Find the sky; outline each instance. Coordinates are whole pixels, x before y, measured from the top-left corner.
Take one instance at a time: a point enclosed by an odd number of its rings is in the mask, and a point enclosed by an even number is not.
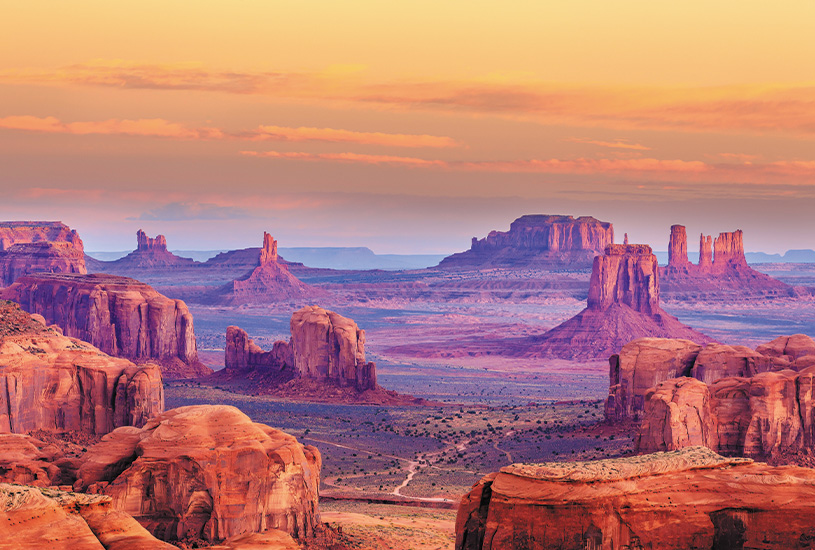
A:
[[[788,0],[780,7],[757,1],[572,0],[568,2],[459,0],[395,2],[352,0],[134,1],[4,2],[0,28],[0,220],[60,220],[79,231],[89,251],[134,249],[136,229],[167,235],[169,248],[204,250],[259,246],[265,229],[284,246],[367,246],[379,253],[448,253],[468,248],[471,237],[507,229],[514,218],[531,213],[589,215],[614,224],[616,236],[666,250],[670,224],[686,224],[689,235],[744,229],[747,250],[772,252],[815,247],[815,1]]]

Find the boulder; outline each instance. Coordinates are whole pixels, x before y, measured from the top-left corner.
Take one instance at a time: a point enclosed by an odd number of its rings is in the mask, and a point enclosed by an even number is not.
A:
[[[95,347],[78,339],[66,337],[34,320],[14,303],[2,301],[0,305],[0,432],[23,433],[36,429],[55,431],[73,430],[91,434],[104,434],[120,426],[141,426],[150,418],[163,411],[164,397],[160,368],[156,365],[138,366],[125,359],[110,357]]]
[[[784,359],[790,362],[795,362],[805,357],[815,356],[815,341],[809,336],[802,334],[796,334],[789,336],[781,336],[769,342],[756,347],[756,352],[769,357]]]
[[[47,323],[59,326],[65,335],[89,342],[106,353],[138,362],[154,361],[163,365],[169,378],[184,378],[201,376],[212,372],[198,360],[192,316],[184,301],[167,298],[148,285],[126,277],[103,274],[79,275],[53,274],[40,274],[23,277],[0,293],[0,297],[17,302],[29,313],[41,315]]]
[[[721,378],[730,377],[751,377],[759,373],[783,368],[788,366],[788,362],[781,360],[775,360],[771,357],[766,356],[745,346],[732,346],[716,343],[712,343],[705,346],[699,353],[693,365],[690,376],[708,384],[712,383]]]
[[[199,405],[173,409],[152,419],[141,429],[124,428],[114,431],[89,450],[74,488],[79,490],[104,493],[112,498],[115,508],[131,514],[155,536],[168,541],[190,538],[218,541],[245,533],[258,532],[273,528],[282,530],[299,539],[310,538],[319,520],[318,493],[321,458],[316,448],[299,444],[294,437],[265,425],[254,423],[238,409],[229,406]]]
[[[493,550],[515,548],[571,550],[625,548],[651,548],[663,550],[760,548],[769,550],[810,547],[815,537],[815,470],[794,466],[772,467],[746,459],[724,458],[703,447],[689,447],[681,451],[590,462],[511,465],[485,477],[461,500],[456,522],[456,550]]]

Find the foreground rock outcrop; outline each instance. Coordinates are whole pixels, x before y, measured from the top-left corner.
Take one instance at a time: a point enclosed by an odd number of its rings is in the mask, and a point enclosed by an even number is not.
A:
[[[218,541],[245,533],[252,533],[274,528],[282,530],[299,539],[310,538],[319,522],[318,493],[321,458],[316,448],[299,444],[294,437],[266,425],[254,423],[238,409],[228,406],[201,405],[173,409],[152,419],[142,428],[120,428],[104,437],[100,443],[89,449],[75,485],[78,490],[102,493],[112,498],[114,507],[132,515],[159,539],[170,541],[188,538]]]
[[[0,550],[43,550],[176,550],[176,547],[156,539],[129,515],[114,508],[110,497],[98,495],[89,495],[0,483]]]
[[[616,353],[627,343],[634,339],[642,337],[660,337],[683,338],[699,343],[711,343],[712,339],[683,324],[660,308],[659,301],[660,286],[657,259],[648,245],[607,245],[604,255],[595,257],[592,272],[586,309],[570,319],[539,337],[532,338],[526,355],[570,359],[593,359],[604,358]]]
[[[325,292],[302,282],[293,275],[286,264],[279,257],[277,251],[277,242],[269,234],[264,232],[263,246],[260,250],[257,265],[253,270],[242,277],[231,282],[216,291],[204,301],[213,303],[231,305],[254,304],[265,304],[286,301],[295,301],[324,296]]]
[[[87,273],[85,261],[83,243],[76,231],[59,222],[37,222],[21,221],[19,222],[0,222],[0,286],[7,286],[23,275],[40,272],[57,273],[73,273],[82,274]]]
[[[438,267],[450,269],[504,267],[541,266],[556,266],[572,268],[585,268],[591,266],[592,259],[614,241],[612,224],[586,216],[575,219],[571,216],[551,215],[525,215],[513,221],[508,232],[491,231],[486,238],[480,239],[473,237],[470,250],[452,255],[442,260]]]
[[[456,550],[493,550],[514,548],[572,550],[626,548],[651,548],[665,550],[762,548],[767,550],[811,547],[815,537],[815,470],[793,466],[771,467],[745,459],[728,459],[700,446],[680,451],[620,459],[570,463],[514,464],[484,477],[461,501],[456,522]]]
[[[685,226],[675,225],[671,227],[669,246],[669,261],[667,266],[660,269],[664,290],[671,298],[682,299],[731,299],[735,297],[748,295],[779,296],[789,296],[793,291],[792,287],[767,275],[754,270],[748,266],[744,253],[743,234],[741,230],[720,233],[714,242],[711,236],[700,235],[700,252],[698,265],[688,261],[687,236]]]
[[[105,434],[120,426],[141,426],[150,418],[163,412],[164,396],[160,368],[155,365],[138,366],[125,359],[111,357],[86,342],[64,336],[53,328],[47,328],[12,302],[0,301],[0,432],[24,433],[37,429],[52,431],[77,431],[92,434]]]
[[[386,390],[377,384],[375,363],[366,361],[365,352],[365,332],[352,320],[317,306],[306,306],[295,312],[290,321],[291,337],[289,341],[275,341],[271,351],[264,351],[252,341],[244,330],[234,326],[227,327],[224,370],[209,378],[212,383],[227,381],[236,383],[251,382],[251,390],[283,396],[322,400],[402,405],[424,404],[423,400]]]
[[[47,323],[59,326],[66,335],[89,342],[106,353],[138,362],[154,361],[161,364],[167,378],[184,378],[201,376],[212,372],[198,360],[192,315],[183,301],[168,298],[144,283],[125,277],[102,274],[80,275],[54,274],[39,274],[23,277],[0,293],[0,297],[17,302],[28,312],[42,315]]]

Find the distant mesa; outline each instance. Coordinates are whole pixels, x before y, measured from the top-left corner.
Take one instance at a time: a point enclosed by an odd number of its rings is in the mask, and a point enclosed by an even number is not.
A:
[[[126,256],[112,262],[104,262],[106,270],[120,270],[130,268],[158,268],[181,267],[189,267],[197,264],[194,260],[177,256],[167,250],[167,243],[164,235],[158,235],[152,239],[140,228],[137,232],[137,249]]]
[[[574,317],[540,336],[527,339],[523,355],[537,357],[550,357],[566,359],[592,359],[605,358],[618,351],[627,343],[636,338],[649,336],[658,337],[684,338],[701,343],[712,342],[711,338],[685,325],[661,309],[659,302],[660,285],[657,260],[649,246],[640,244],[613,244],[607,246],[603,255],[595,257],[592,271],[586,308]]]
[[[196,405],[173,409],[153,418],[142,427],[117,429],[89,449],[79,470],[75,490],[106,495],[112,499],[114,508],[133,515],[157,538],[167,541],[198,539],[214,542],[249,533],[278,529],[302,541],[312,538],[319,525],[318,491],[322,461],[317,448],[300,444],[295,437],[268,426],[256,423],[235,407],[220,405]]]
[[[513,221],[508,232],[491,231],[483,240],[473,237],[471,248],[467,251],[451,255],[440,262],[438,267],[448,269],[510,267],[542,267],[587,268],[592,265],[593,258],[614,241],[612,224],[588,216],[576,218],[560,215],[525,215]]]
[[[267,304],[288,301],[300,301],[307,298],[318,298],[326,295],[326,291],[311,286],[301,281],[291,273],[287,265],[280,261],[277,251],[277,241],[264,231],[263,246],[259,252],[254,269],[239,279],[234,280],[215,291],[208,302],[225,305],[260,304]],[[217,262],[219,257],[211,259],[213,264]]]
[[[741,458],[725,458],[704,447],[691,447],[678,451],[599,461],[531,464],[514,464],[483,477],[461,501],[456,520],[456,550],[495,550],[529,548],[544,550],[579,549],[658,549],[663,550],[760,548],[774,550],[806,547],[812,538],[815,519],[815,470],[796,466],[773,467]]]
[[[13,221],[11,222],[0,222],[0,286],[8,286],[21,276],[38,272],[87,274],[83,244],[78,233],[60,222]]]
[[[227,380],[240,384],[251,381],[250,391],[290,397],[332,401],[411,405],[424,404],[424,400],[402,395],[384,389],[377,384],[375,363],[366,361],[365,352],[365,332],[352,320],[317,306],[307,306],[293,313],[290,324],[291,334],[290,341],[276,341],[271,351],[264,351],[253,342],[245,331],[235,326],[228,327],[226,335],[225,368],[209,378],[215,383],[219,380]]]
[[[65,334],[88,342],[111,355],[127,358],[138,363],[155,362],[161,364],[165,377],[170,379],[196,377],[211,373],[211,369],[199,362],[192,316],[184,301],[167,298],[148,285],[126,277],[103,274],[80,275],[70,274],[36,274],[22,277],[0,293],[0,297],[17,302],[29,313],[41,315],[47,323],[59,326]]]
[[[710,236],[700,235],[700,249],[698,265],[691,263],[688,258],[686,227],[674,224],[671,228],[668,265],[660,270],[664,289],[667,295],[681,297],[704,298],[731,296],[740,294],[789,296],[793,291],[791,287],[780,281],[749,267],[744,253],[743,234],[741,230],[720,233],[715,240]]]
[[[45,326],[40,316],[29,315],[13,302],[0,301],[0,408],[0,433],[6,432],[23,434],[33,430],[66,431],[103,435],[120,426],[142,426],[150,418],[164,411],[164,395],[160,368],[156,365],[139,366],[126,359],[111,357],[89,343],[62,335],[59,329]]]

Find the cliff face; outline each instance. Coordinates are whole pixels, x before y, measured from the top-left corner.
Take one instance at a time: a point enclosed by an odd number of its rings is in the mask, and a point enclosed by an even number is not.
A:
[[[216,291],[209,301],[213,303],[234,305],[247,304],[265,304],[286,301],[299,301],[308,297],[312,298],[324,296],[325,292],[304,283],[295,277],[289,270],[286,264],[282,263],[277,253],[277,242],[269,234],[264,232],[264,242],[259,255],[257,267],[243,277],[235,280]]]
[[[55,273],[72,273],[83,274],[87,272],[85,262],[83,243],[76,231],[59,222],[0,222],[0,285],[5,286],[12,284],[17,278],[27,274],[40,272]]]
[[[605,247],[613,243],[613,228],[610,223],[597,220],[591,217],[581,217],[576,219],[571,216],[547,215],[525,215],[511,223],[509,232],[491,231],[485,239],[473,238],[470,250],[447,257],[438,266],[445,268],[468,267],[512,267],[530,265],[566,265],[576,267],[589,267],[593,257],[603,251]]]
[[[634,339],[644,337],[666,337],[683,338],[701,343],[711,342],[710,338],[688,327],[662,310],[659,305],[660,288],[657,259],[648,245],[629,245],[607,245],[604,255],[595,257],[590,282],[587,307],[577,315],[532,341],[530,356],[555,357],[566,359],[592,359],[605,358],[618,352],[627,343]]]
[[[63,336],[53,329],[47,329],[10,302],[0,302],[0,408],[0,432],[25,433],[31,430],[78,431],[93,434],[104,434],[120,426],[141,426],[151,417],[164,411],[164,396],[160,368],[154,365],[138,366],[124,359],[110,357],[88,343]]]
[[[696,297],[736,296],[748,294],[779,295],[788,295],[792,290],[788,285],[754,270],[748,266],[744,253],[743,234],[741,230],[720,233],[714,242],[711,236],[701,235],[699,263],[693,264],[687,260],[687,238],[685,226],[675,225],[671,227],[669,247],[669,264],[660,271],[665,290],[672,296],[682,296],[689,293]]]
[[[135,548],[142,550],[173,550],[177,548],[158,540],[149,533],[131,516],[113,508],[111,497],[70,493],[53,489],[43,490],[30,487],[0,483],[0,548],[20,550],[131,550]]]
[[[125,428],[114,431],[89,450],[74,488],[93,492],[99,491],[111,497],[115,508],[131,514],[158,538],[169,541],[191,537],[217,542],[238,534],[280,529],[300,539],[310,538],[319,520],[318,493],[321,458],[316,448],[299,444],[295,438],[271,427],[255,423],[235,407],[201,405],[174,409],[152,419],[141,429]]]
[[[47,323],[59,326],[66,335],[89,342],[106,353],[140,362],[154,360],[165,366],[169,377],[199,376],[210,371],[198,361],[192,316],[183,301],[170,299],[158,293],[148,285],[129,278],[104,274],[82,275],[57,275],[41,274],[23,277],[1,293],[0,297],[18,302],[28,312],[42,315]]]
[[[293,365],[294,361],[289,343],[282,341],[275,341],[271,351],[264,351],[251,340],[245,331],[235,326],[228,326],[226,334],[225,361],[225,367],[228,371],[238,373],[242,371],[257,370],[289,370],[294,375]]]
[[[461,501],[456,522],[456,550],[494,550],[512,548],[572,550],[624,548],[658,548],[663,550],[760,548],[778,550],[799,547],[801,541],[811,540],[815,518],[815,470],[793,466],[771,467],[745,459],[726,459],[705,448],[693,447],[681,451],[621,459],[572,463],[516,464],[484,477]]]

